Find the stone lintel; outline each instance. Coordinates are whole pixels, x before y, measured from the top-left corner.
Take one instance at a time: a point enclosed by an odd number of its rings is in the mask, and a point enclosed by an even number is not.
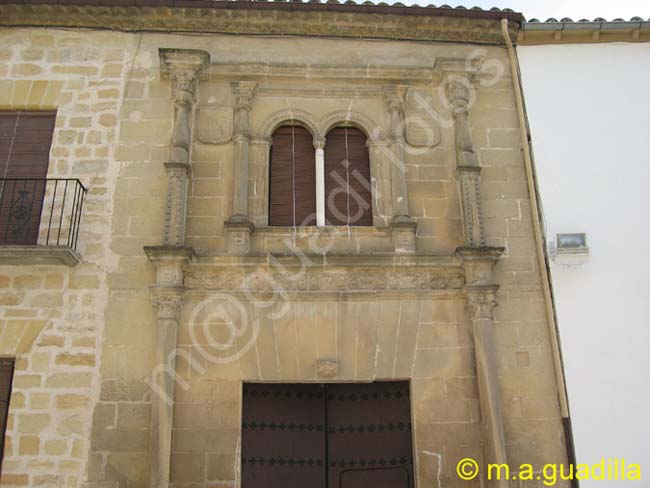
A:
[[[27,245],[2,245],[0,248],[0,265],[63,265],[71,267],[78,265],[81,261],[81,257],[73,250],[69,247],[65,246],[49,246],[35,245],[31,246]]]

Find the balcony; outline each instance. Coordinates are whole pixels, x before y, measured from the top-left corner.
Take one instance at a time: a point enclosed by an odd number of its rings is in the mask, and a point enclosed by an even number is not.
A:
[[[4,178],[0,180],[0,264],[20,265],[29,264],[62,264],[74,267],[81,259],[76,252],[86,189],[78,179],[57,179]]]

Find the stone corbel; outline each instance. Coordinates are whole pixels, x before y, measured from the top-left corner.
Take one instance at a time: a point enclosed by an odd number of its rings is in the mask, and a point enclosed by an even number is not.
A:
[[[251,129],[250,119],[251,103],[258,84],[249,80],[230,83],[235,101],[233,140],[235,144],[234,181],[232,215],[225,224],[225,228],[227,236],[227,249],[229,254],[247,254],[250,250],[250,235],[253,229],[248,210],[248,187]]]
[[[190,175],[191,118],[194,104],[197,81],[209,64],[210,58],[207,52],[198,50],[160,49],[161,77],[171,81],[174,109],[172,133],[170,144],[170,155],[165,167],[168,178],[168,186],[165,213],[165,225],[163,233],[163,245],[184,246],[185,214],[188,182]]]
[[[184,298],[184,267],[194,256],[190,249],[164,246],[145,247],[145,252],[156,269],[156,282],[151,288],[151,297],[155,312],[156,322],[156,344],[152,374],[149,380],[152,391],[152,411],[150,429],[150,488],[165,488],[169,486],[170,476],[171,449],[175,377],[175,353],[177,345],[177,335]]]
[[[494,279],[494,268],[504,250],[503,248],[477,248],[465,247],[457,250],[457,254],[461,258],[466,277],[465,291],[469,318],[472,326],[476,363],[476,369],[484,444],[485,463],[507,464],[507,461],[498,371],[498,362],[495,336],[494,309],[498,305],[497,298],[498,287]],[[508,480],[485,480],[486,485],[495,488],[508,488]]]
[[[391,188],[393,239],[395,252],[415,252],[415,245],[416,225],[409,214],[408,205],[408,193],[406,179],[405,152],[405,128],[404,101],[405,87],[393,85],[387,85],[382,87],[385,104],[389,115],[388,144],[386,148],[390,161]]]
[[[457,168],[461,193],[463,224],[465,240],[470,247],[480,247],[485,245],[485,241],[480,202],[480,174],[481,170],[471,137],[469,122],[469,110],[472,92],[472,81],[475,76],[471,73],[455,73],[449,74],[445,82],[445,94],[449,103],[454,123],[454,133]]]

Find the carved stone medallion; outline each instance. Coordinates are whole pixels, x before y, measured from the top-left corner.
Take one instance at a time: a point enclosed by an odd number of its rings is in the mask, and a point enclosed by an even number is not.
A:
[[[231,140],[233,131],[233,109],[229,107],[211,105],[203,106],[198,109],[197,122],[198,128],[197,133],[199,141],[208,144],[225,144]]]

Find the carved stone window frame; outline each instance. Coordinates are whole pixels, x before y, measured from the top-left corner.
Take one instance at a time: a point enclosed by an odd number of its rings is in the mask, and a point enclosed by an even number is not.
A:
[[[358,128],[366,135],[370,166],[373,227],[382,228],[388,227],[391,217],[391,192],[390,171],[381,153],[381,148],[389,146],[385,139],[386,129],[367,115],[359,112],[353,113],[343,110],[330,112],[317,119],[312,113],[296,108],[287,108],[272,113],[260,124],[251,143],[257,163],[261,166],[256,182],[258,193],[252,196],[249,190],[249,198],[254,197],[257,201],[251,207],[251,218],[256,227],[268,228],[270,155],[273,132],[283,125],[300,125],[311,132],[315,151],[326,150],[326,135],[333,127],[351,127]],[[336,226],[320,225],[317,227],[330,228]],[[261,185],[263,193],[259,193]]]

